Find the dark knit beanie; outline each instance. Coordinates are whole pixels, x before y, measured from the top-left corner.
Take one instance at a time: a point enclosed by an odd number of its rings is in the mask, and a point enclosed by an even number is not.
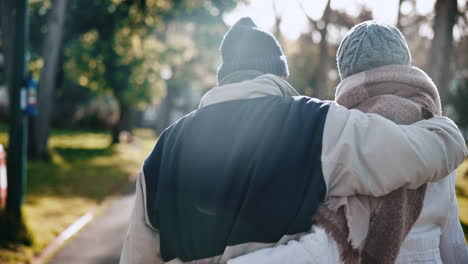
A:
[[[390,25],[380,24],[374,21],[365,21],[355,26],[350,30],[342,41],[337,52],[337,65],[341,80],[351,75],[377,67],[393,64],[410,65],[411,61],[411,57],[406,40],[400,31],[395,27]]]
[[[289,72],[286,57],[283,52],[280,45],[273,35],[258,28],[254,22],[249,17],[244,17],[234,24],[224,37],[220,47],[220,51],[222,59],[222,63],[218,69],[217,76],[218,84],[226,76],[233,72],[241,70],[256,70],[265,73],[270,73],[280,76],[289,77]]]

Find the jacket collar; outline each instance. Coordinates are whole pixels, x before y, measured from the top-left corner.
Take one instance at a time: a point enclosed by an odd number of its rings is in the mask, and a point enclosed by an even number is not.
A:
[[[219,82],[219,86],[241,82],[254,79],[264,74],[263,72],[252,70],[243,70],[241,71],[237,71],[230,74],[226,76]]]
[[[253,77],[255,73],[242,73],[242,75],[232,76],[229,75],[220,82],[222,83],[239,78],[238,80],[245,78],[248,80],[222,85],[213,88],[204,95],[199,105],[199,108],[213,104],[234,100],[249,99],[266,96],[298,96],[299,94],[289,83],[280,77],[272,74],[267,74],[256,77]]]

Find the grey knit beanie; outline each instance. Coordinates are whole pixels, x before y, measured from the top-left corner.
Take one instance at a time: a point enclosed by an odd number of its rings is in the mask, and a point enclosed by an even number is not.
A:
[[[379,23],[375,21],[365,21],[355,26],[350,30],[342,41],[337,52],[337,65],[341,80],[351,75],[377,67],[393,64],[410,65],[411,61],[411,55],[406,41],[403,35],[396,27],[389,25]]]
[[[224,37],[220,47],[220,52],[222,59],[222,63],[219,68],[217,74],[218,84],[226,76],[233,72],[241,70],[256,70],[265,73],[269,73],[281,76],[288,77],[289,73],[286,57],[283,52],[279,43],[273,35],[258,28],[256,24],[248,17],[244,17],[234,24]]]

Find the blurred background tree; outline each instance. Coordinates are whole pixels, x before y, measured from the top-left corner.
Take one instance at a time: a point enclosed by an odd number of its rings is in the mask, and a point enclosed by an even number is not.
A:
[[[217,48],[227,27],[225,14],[237,6],[248,5],[256,1],[219,0],[215,1],[160,0],[30,0],[30,39],[29,70],[39,81],[39,115],[30,122],[29,154],[31,158],[39,158],[47,154],[47,139],[51,127],[86,127],[110,130],[114,143],[119,142],[119,134],[136,126],[150,127],[160,132],[177,118],[194,109],[202,92],[215,85],[215,74],[219,59]],[[287,3],[297,6],[300,13],[307,21],[307,29],[295,39],[285,37],[283,24],[288,22],[284,17],[284,1],[270,0],[274,22],[271,30],[283,45],[288,56],[291,72],[290,81],[301,93],[325,99],[333,99],[334,88],[339,82],[335,61],[336,50],[342,37],[355,23],[374,18],[372,10],[364,2],[356,3],[358,12],[333,8],[334,2],[329,0],[312,5],[306,1],[298,0]],[[449,94],[457,91],[452,80],[464,77],[467,66],[466,57],[461,54],[466,50],[467,26],[466,4],[460,5],[457,0],[435,0],[433,12],[429,14],[419,14],[417,10],[417,0],[395,0],[398,6],[396,24],[407,38],[413,54],[413,64],[426,70],[438,85],[446,109],[456,117],[461,108],[451,103]],[[8,47],[4,47],[5,66],[8,65]],[[2,21],[8,21],[9,12],[3,12]],[[312,15],[322,9],[320,17]],[[2,27],[6,34],[12,28]],[[453,37],[455,30],[459,37]]]
[[[226,27],[223,15],[238,5],[248,1],[225,0],[211,1],[127,0],[30,0],[30,42],[29,67],[31,74],[39,80],[39,115],[30,122],[29,154],[33,158],[43,157],[47,152],[47,140],[51,125],[55,127],[88,127],[111,130],[114,143],[118,142],[120,132],[129,131],[135,126],[145,125],[161,131],[177,118],[193,109],[201,92],[214,85],[214,75],[219,61],[217,48]],[[334,88],[339,80],[335,64],[336,50],[342,37],[355,24],[375,17],[367,5],[361,3],[357,15],[333,7],[333,1],[321,1],[323,5],[304,5],[308,1],[295,0],[308,24],[308,30],[295,39],[286,38],[281,29],[282,23],[286,22],[282,15],[285,11],[277,3],[282,1],[270,0],[273,9],[274,23],[272,30],[283,45],[288,56],[291,69],[290,82],[303,94],[332,100]],[[466,48],[466,5],[460,5],[457,0],[436,0],[433,12],[428,15],[417,13],[417,0],[396,0],[399,6],[396,24],[407,38],[413,54],[414,64],[423,68],[430,74],[438,86],[446,109],[455,116],[460,107],[450,106],[450,93],[458,91],[453,85],[454,78],[467,78],[459,72],[467,71],[466,56],[456,56]],[[323,8],[321,16],[317,18],[309,14],[317,8]],[[3,12],[2,20],[4,25],[11,14]],[[4,66],[8,65],[8,52],[4,52]],[[1,27],[6,34],[12,28]],[[453,38],[454,29],[459,37]],[[153,113],[146,111],[150,106]]]
[[[189,87],[197,88],[196,83],[207,85],[206,76],[213,75],[215,67],[199,67],[199,63],[214,64],[207,60],[213,60],[217,55],[215,51],[225,29],[222,16],[225,11],[234,8],[236,0],[211,1],[123,0],[102,1],[96,0],[45,0],[31,2],[30,30],[31,34],[31,58],[29,66],[33,76],[40,78],[39,91],[39,115],[31,121],[29,144],[29,153],[31,158],[39,158],[47,154],[47,142],[51,121],[53,126],[72,126],[87,125],[96,128],[110,128],[113,136],[113,143],[119,142],[119,132],[131,130],[138,122],[139,118],[138,112],[143,110],[150,104],[159,102],[165,98],[158,124],[153,127],[161,129],[168,126],[175,99],[185,93]],[[96,100],[100,107],[93,110],[91,106]],[[56,40],[53,46],[48,42],[49,38]],[[63,40],[60,34],[64,31]]]

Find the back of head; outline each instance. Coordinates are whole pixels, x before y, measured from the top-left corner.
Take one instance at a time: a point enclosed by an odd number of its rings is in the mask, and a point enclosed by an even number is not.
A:
[[[375,21],[365,21],[355,26],[350,30],[342,41],[337,52],[337,65],[341,80],[351,75],[371,69],[391,64],[410,65],[411,61],[411,55],[406,41],[403,35],[396,27],[389,25],[379,23]]]
[[[224,37],[220,47],[220,51],[222,59],[222,63],[219,68],[217,74],[218,84],[225,77],[231,73],[242,70],[255,70],[264,73],[269,73],[281,76],[287,77],[289,74],[286,58],[282,50],[280,45],[273,35],[258,28],[254,22],[249,17],[244,17],[231,27]]]

